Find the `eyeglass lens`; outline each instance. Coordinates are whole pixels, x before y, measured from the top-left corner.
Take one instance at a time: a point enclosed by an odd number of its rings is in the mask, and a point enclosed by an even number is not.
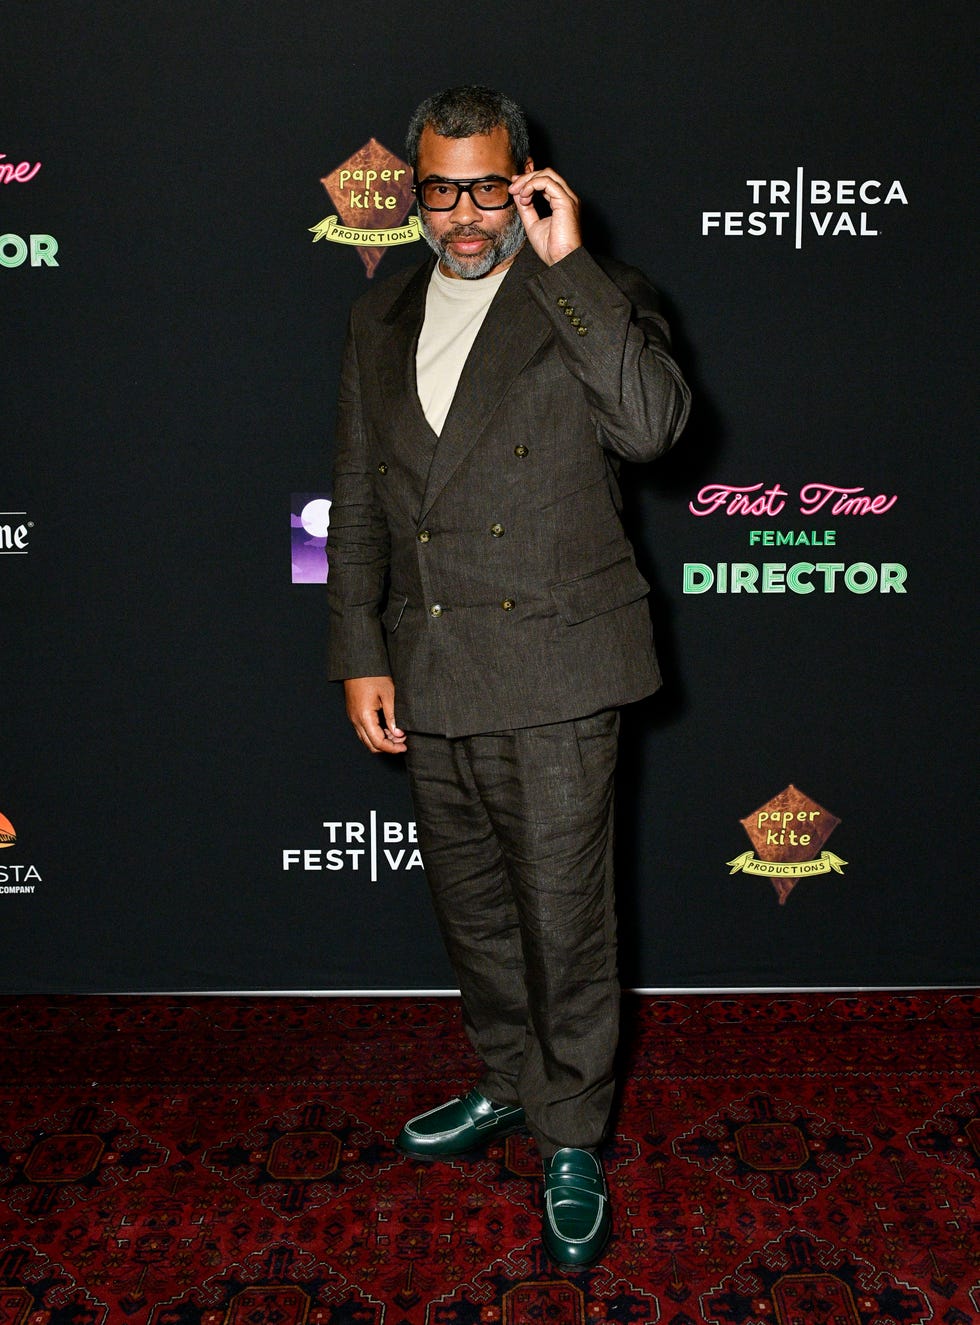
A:
[[[501,209],[511,204],[513,199],[509,191],[510,181],[501,177],[487,177],[472,181],[458,181],[435,179],[425,179],[418,187],[419,200],[427,210],[453,210],[458,204],[463,191],[467,193],[477,208],[484,210]]]

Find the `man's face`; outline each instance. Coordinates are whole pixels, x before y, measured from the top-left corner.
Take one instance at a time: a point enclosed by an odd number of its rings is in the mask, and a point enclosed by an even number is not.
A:
[[[524,241],[524,228],[514,205],[501,210],[480,211],[468,193],[462,193],[453,211],[428,211],[420,207],[419,214],[426,240],[439,257],[442,270],[448,276],[471,279],[499,273],[509,266]],[[498,175],[509,180],[517,171],[511,152],[508,133],[503,126],[497,126],[489,134],[457,139],[441,136],[428,127],[421,134],[416,172],[420,181],[432,175],[451,180],[469,180]]]

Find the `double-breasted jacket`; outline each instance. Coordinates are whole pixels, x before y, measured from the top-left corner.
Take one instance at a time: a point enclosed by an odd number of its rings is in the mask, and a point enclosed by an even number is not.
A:
[[[674,443],[688,414],[689,392],[670,353],[668,332],[651,285],[632,267],[597,261],[582,247],[548,268],[525,243],[497,292],[468,357],[441,435],[429,428],[416,393],[415,354],[433,259],[370,290],[352,309],[341,379],[335,470],[328,541],[329,673],[332,678],[393,675],[396,719],[401,728],[457,736],[563,721],[642,698],[660,685],[644,581],[620,519],[619,461],[650,461]]]

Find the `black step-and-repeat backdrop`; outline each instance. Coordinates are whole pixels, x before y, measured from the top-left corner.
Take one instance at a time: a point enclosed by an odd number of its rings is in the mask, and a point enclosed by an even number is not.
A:
[[[451,989],[430,911],[402,768],[359,747],[324,672],[334,400],[347,307],[365,288],[422,256],[406,186],[403,125],[423,95],[458,81],[500,85],[528,106],[537,164],[554,164],[584,199],[589,246],[642,267],[660,286],[697,404],[685,437],[667,461],[626,475],[627,516],[648,579],[666,682],[661,695],[625,713],[618,844],[624,981],[643,988],[975,984],[979,975],[975,845],[974,437],[975,9],[970,3],[622,1],[614,6],[503,3],[486,10],[226,0],[205,4],[32,2],[5,6],[0,28],[0,436],[0,696],[0,987],[7,991]]]

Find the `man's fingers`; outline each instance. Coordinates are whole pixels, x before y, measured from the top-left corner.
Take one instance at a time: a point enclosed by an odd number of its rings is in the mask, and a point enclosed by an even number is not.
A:
[[[355,722],[355,729],[359,737],[368,749],[375,753],[381,753],[385,748],[384,733],[376,714],[370,711],[361,714]]]
[[[383,696],[381,707],[383,713],[385,726],[390,737],[395,739],[400,738],[405,734],[397,726],[395,720],[393,697],[393,693],[391,696]]]
[[[579,222],[579,199],[563,179],[552,170],[546,168],[515,176],[510,186],[517,210],[531,244],[540,259],[548,265],[553,265],[581,246],[582,240]],[[535,194],[540,194],[547,204],[549,210],[541,216],[535,204]]]
[[[394,725],[394,685],[390,677],[366,677],[349,679],[345,683],[348,716],[354,727],[358,737],[371,753],[402,753],[406,747],[404,732]],[[384,725],[379,717],[379,711],[384,717]]]
[[[358,735],[362,741],[371,752],[390,754],[403,752],[406,747],[404,733],[393,726],[393,721],[386,716],[384,727],[379,719],[377,710],[370,709],[361,713],[354,725]]]
[[[532,171],[514,178],[509,190],[522,206],[530,206],[535,192],[543,193],[549,204],[562,203],[577,205],[579,200],[563,179],[550,169]]]

